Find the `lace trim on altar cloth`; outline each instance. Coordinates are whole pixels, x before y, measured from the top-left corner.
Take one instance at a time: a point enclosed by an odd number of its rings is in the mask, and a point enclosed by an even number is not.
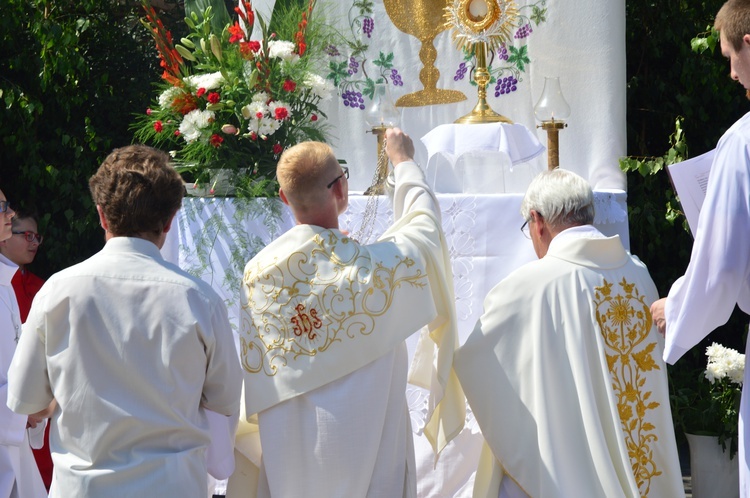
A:
[[[623,203],[618,202],[617,195],[623,195],[623,191],[613,191],[599,190],[594,194],[595,212],[594,224],[606,224],[621,223],[627,221],[627,210],[623,199]]]

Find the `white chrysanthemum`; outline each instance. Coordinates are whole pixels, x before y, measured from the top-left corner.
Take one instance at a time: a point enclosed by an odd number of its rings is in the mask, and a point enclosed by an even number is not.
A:
[[[262,115],[266,115],[268,110],[267,106],[262,102],[252,102],[244,106],[241,111],[244,118],[247,119],[257,119],[258,112]]]
[[[264,104],[269,101],[270,97],[269,96],[266,92],[262,91],[253,95],[252,100],[252,102],[260,102]]]
[[[733,349],[725,347],[717,343],[713,343],[711,346],[707,347],[706,352],[708,360],[705,376],[711,383],[726,378],[735,383],[741,385],[744,377],[745,355]]]
[[[706,348],[706,355],[708,358],[709,362],[714,360],[715,358],[719,358],[724,352],[726,348],[715,342]]]
[[[313,93],[322,100],[326,100],[330,98],[334,89],[333,84],[329,81],[318,75],[313,73],[307,73],[303,81],[303,85],[309,87]]]
[[[272,118],[262,118],[259,129],[259,134],[269,136],[275,133],[281,126],[281,122]]]
[[[185,115],[179,129],[181,136],[189,143],[193,142],[199,138],[200,138],[202,129],[207,128],[214,119],[214,112],[206,110],[194,110]]]
[[[174,99],[183,91],[179,88],[174,86],[167,89],[160,94],[158,98],[159,107],[164,108],[169,107],[174,101]]]
[[[271,40],[268,44],[269,58],[278,58],[290,62],[296,62],[299,58],[298,54],[293,53],[295,47],[294,42],[278,40]]]
[[[199,74],[188,76],[183,80],[196,88],[204,88],[207,90],[212,90],[220,87],[225,82],[224,78],[220,72],[215,72],[211,73]]]

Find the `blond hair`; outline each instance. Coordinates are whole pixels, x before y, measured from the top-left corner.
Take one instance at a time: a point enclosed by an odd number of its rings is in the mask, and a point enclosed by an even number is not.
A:
[[[739,51],[742,47],[743,39],[745,35],[750,33],[750,0],[728,0],[717,13],[714,24],[714,28],[722,33],[724,37],[733,47],[735,51]]]
[[[280,187],[290,204],[299,211],[307,211],[315,208],[320,201],[328,194],[326,186],[338,173],[338,163],[332,149],[327,144],[320,142],[306,141],[285,150],[280,157],[277,167],[277,177]]]

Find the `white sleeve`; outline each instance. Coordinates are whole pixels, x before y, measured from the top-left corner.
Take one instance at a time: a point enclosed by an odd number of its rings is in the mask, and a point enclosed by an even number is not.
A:
[[[750,296],[748,290],[750,279],[750,233],[747,229],[750,224],[750,156],[747,143],[737,130],[732,130],[720,141],[710,175],[706,198],[702,207],[689,265],[684,276],[674,283],[667,298],[665,311],[667,326],[664,360],[672,364],[715,329],[726,323],[737,303],[745,312],[750,311]]]

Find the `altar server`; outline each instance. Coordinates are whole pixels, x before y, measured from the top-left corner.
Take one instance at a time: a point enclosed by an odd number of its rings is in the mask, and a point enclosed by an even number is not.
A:
[[[414,147],[411,139],[398,128],[386,131],[387,154],[394,166],[395,190],[393,202],[394,224],[375,244],[363,245],[339,230],[338,217],[348,208],[348,170],[340,165],[329,146],[317,142],[304,142],[285,151],[277,165],[281,199],[290,207],[298,224],[258,253],[245,267],[242,315],[241,353],[245,374],[246,414],[258,415],[261,455],[258,497],[402,497],[416,495],[414,455],[405,389],[407,380],[407,352],[404,339],[427,324],[430,332],[423,337],[417,363],[437,369],[424,377],[436,377],[448,392],[426,430],[438,448],[462,429],[465,405],[456,380],[450,373],[453,351],[457,340],[449,259],[440,224],[440,208],[418,165],[413,161]],[[230,480],[228,496],[232,496],[237,471]],[[448,421],[446,425],[435,424],[435,420]]]
[[[136,144],[112,151],[88,182],[106,240],[104,248],[94,256],[51,277],[36,295],[9,372],[8,405],[17,413],[52,412],[50,439],[54,468],[50,497],[113,497],[168,496],[205,497],[207,488],[207,449],[211,440],[206,410],[216,411],[226,421],[239,412],[241,372],[224,302],[209,285],[163,260],[159,251],[183,198],[184,185],[165,152]]]
[[[484,311],[467,341],[456,353],[454,366],[486,442],[475,484],[475,497],[521,497],[544,498],[575,497],[684,497],[684,492],[670,408],[665,364],[661,361],[662,339],[652,321],[649,307],[657,297],[657,290],[644,265],[625,250],[618,236],[606,237],[594,227],[594,194],[586,181],[570,171],[558,169],[541,173],[530,185],[520,208],[538,260],[520,267],[492,289],[485,300]]]
[[[716,328],[726,323],[737,304],[745,313],[750,313],[750,213],[750,115],[746,114],[727,130],[718,142],[698,223],[689,264],[685,274],[672,285],[667,298],[657,301],[652,308],[653,315],[661,330],[666,332],[666,346],[664,357],[667,362],[674,363]],[[750,0],[730,0],[724,4],[717,14],[714,26],[720,33],[721,53],[730,60],[730,77],[739,82],[750,96]],[[746,369],[740,410],[739,439],[740,492],[743,498],[750,498],[750,432],[747,427],[750,419],[750,402],[745,388],[750,380],[750,369]],[[746,354],[750,353],[746,344]]]
[[[11,283],[11,279],[19,267],[6,257],[0,253],[0,400],[1,404],[0,409],[0,498],[43,498],[47,494],[30,446],[29,431],[36,431],[35,437],[43,440],[44,423],[37,418],[13,413],[6,404],[8,395],[8,379],[7,372],[21,335],[21,315]],[[12,220],[15,214],[4,194],[0,190],[0,241],[8,240],[12,235]]]

